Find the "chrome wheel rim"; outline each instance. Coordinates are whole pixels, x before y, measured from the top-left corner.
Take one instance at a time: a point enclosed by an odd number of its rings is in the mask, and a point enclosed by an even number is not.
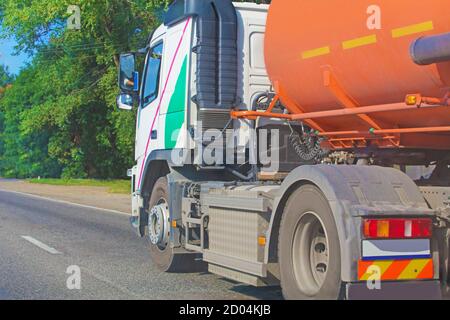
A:
[[[170,217],[168,205],[165,199],[159,199],[158,204],[151,208],[150,211],[148,221],[148,235],[151,243],[156,246],[162,251],[167,247],[169,241],[170,231],[170,225],[169,221]]]

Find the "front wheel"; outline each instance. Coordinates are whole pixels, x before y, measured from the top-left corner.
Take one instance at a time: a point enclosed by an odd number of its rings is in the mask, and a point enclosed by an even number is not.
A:
[[[283,295],[286,299],[315,299],[319,300],[328,299],[339,299],[342,285],[341,281],[340,248],[338,234],[336,226],[329,203],[323,194],[317,187],[310,185],[304,185],[295,191],[288,200],[281,221],[278,252],[281,275],[281,284]]]
[[[204,267],[202,263],[195,261],[196,255],[191,253],[175,253],[173,248],[170,245],[170,229],[169,196],[167,178],[163,176],[156,181],[149,202],[149,213],[147,233],[150,245],[150,255],[153,262],[161,271],[177,273],[186,272],[195,272],[203,270]]]

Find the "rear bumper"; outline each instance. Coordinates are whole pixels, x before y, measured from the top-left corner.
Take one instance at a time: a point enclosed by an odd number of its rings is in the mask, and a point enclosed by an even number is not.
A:
[[[440,282],[436,280],[430,281],[418,281],[396,282],[382,282],[381,289],[379,290],[370,290],[367,286],[366,282],[354,283],[348,283],[346,286],[346,295],[348,300],[438,300],[442,299],[442,295]]]

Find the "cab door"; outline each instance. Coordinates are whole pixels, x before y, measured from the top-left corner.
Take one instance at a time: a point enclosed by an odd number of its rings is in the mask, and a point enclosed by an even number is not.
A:
[[[144,176],[148,159],[154,151],[166,151],[185,144],[186,138],[186,123],[189,89],[190,60],[192,45],[192,19],[190,17],[167,28],[164,33],[154,38],[151,43],[151,48],[148,53],[143,73],[143,79],[141,87],[141,98],[137,124],[136,159],[138,163],[137,183],[136,187],[139,191]]]
[[[159,148],[158,125],[159,108],[161,104],[162,86],[163,81],[162,77],[164,66],[164,37],[162,36],[153,42],[147,54],[142,76],[142,82],[141,87],[139,108],[137,116],[136,141],[135,157],[138,164],[138,182],[136,187],[139,188],[145,164],[145,160],[152,151]]]
[[[160,109],[159,124],[163,149],[167,151],[186,148],[187,142],[187,118],[190,101],[190,66],[192,50],[192,19],[188,18],[173,25],[167,30],[165,38],[166,43],[165,50],[168,66],[167,75],[167,85],[165,86],[164,99]]]

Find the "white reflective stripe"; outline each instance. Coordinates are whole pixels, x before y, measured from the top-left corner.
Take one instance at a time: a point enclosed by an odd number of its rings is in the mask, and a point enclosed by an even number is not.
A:
[[[412,235],[412,221],[410,220],[406,220],[405,223],[405,237],[411,237]]]
[[[389,257],[409,257],[413,258],[416,257],[431,256],[430,239],[407,239],[405,240],[401,239],[399,240],[363,240],[362,245],[362,254],[363,258],[374,257],[372,258]]]

